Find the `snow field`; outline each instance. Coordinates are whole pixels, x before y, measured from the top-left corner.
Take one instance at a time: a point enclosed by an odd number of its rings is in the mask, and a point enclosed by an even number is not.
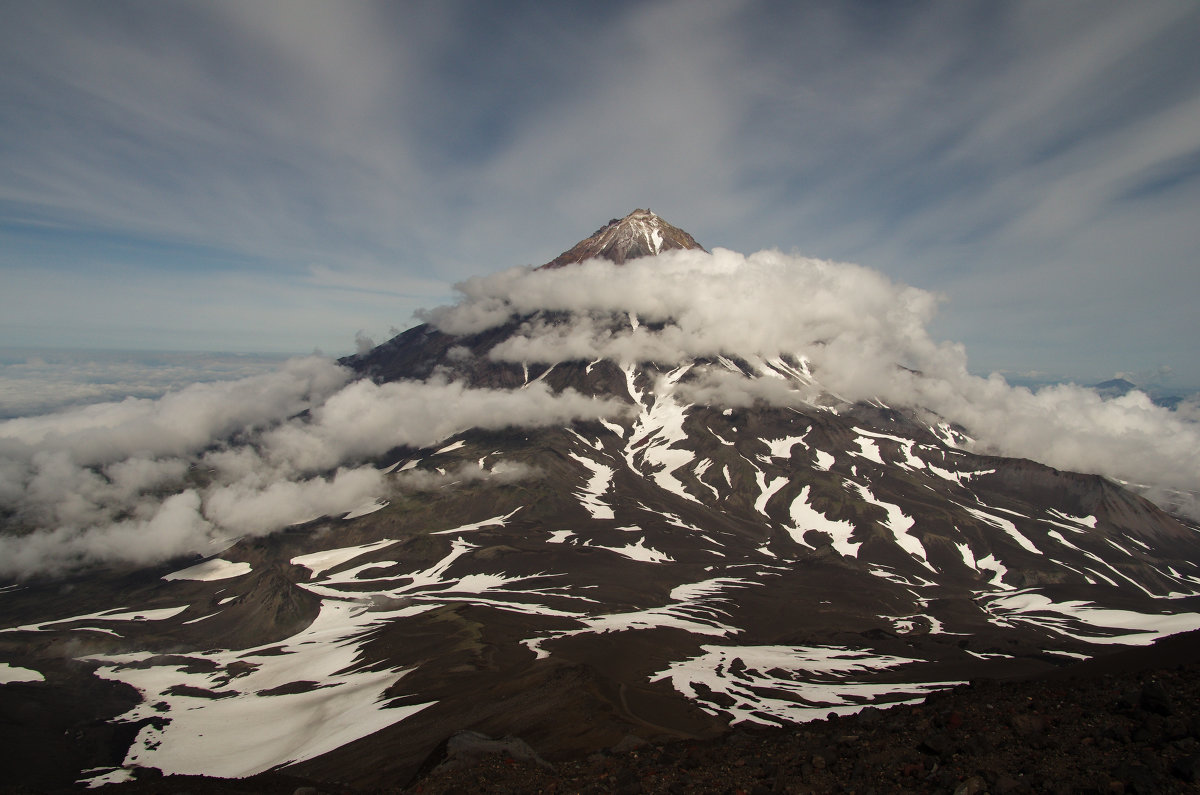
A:
[[[387,710],[379,694],[407,672],[395,669],[378,671],[360,670],[360,644],[354,641],[368,628],[387,620],[428,610],[432,606],[412,605],[393,611],[369,611],[364,603],[325,600],[315,621],[308,628],[283,642],[247,651],[213,651],[187,656],[214,664],[213,672],[182,664],[133,666],[138,660],[120,656],[94,655],[86,659],[110,663],[96,670],[97,676],[127,683],[141,691],[144,701],[117,719],[128,722],[159,718],[141,729],[122,765],[136,765],[156,767],[168,773],[242,777],[317,756],[379,730],[430,705],[420,704]],[[224,695],[218,698],[180,694],[188,687]],[[271,694],[274,689],[307,683],[311,690]],[[247,673],[230,673],[233,663],[240,663],[239,672],[252,665]],[[166,703],[165,713],[154,707]]]
[[[119,608],[32,624],[0,629],[0,633],[21,631],[30,632],[46,631],[46,627],[78,622],[135,622],[167,620],[187,610],[189,605],[182,606],[138,611]],[[115,635],[119,634],[110,629],[84,626],[73,629],[106,632]]]
[[[933,566],[928,562],[925,548],[919,539],[907,532],[915,525],[915,520],[907,516],[899,506],[879,499],[864,485],[850,482],[847,487],[852,487],[858,491],[860,498],[864,501],[879,506],[887,512],[888,519],[882,524],[890,530],[896,543],[906,552],[931,572],[937,573]]]
[[[816,530],[828,534],[831,538],[834,549],[840,554],[847,557],[857,557],[861,542],[854,542],[850,540],[855,528],[850,522],[842,520],[831,520],[810,505],[810,486],[806,485],[791,505],[790,510],[792,525],[787,528],[793,540],[804,546],[811,546],[802,538],[807,530]]]
[[[1200,613],[1154,614],[1098,607],[1092,603],[1078,600],[1057,602],[1035,589],[1022,589],[1003,594],[980,595],[976,601],[989,615],[989,621],[1000,626],[1010,627],[1021,623],[1065,637],[1096,644],[1146,645],[1166,635],[1200,628]]]
[[[875,671],[920,662],[915,660],[832,646],[736,646],[704,645],[700,655],[671,664],[650,681],[668,680],[677,691],[695,701],[705,711],[715,715],[728,715],[732,723],[750,722],[770,725],[777,721],[802,722],[826,717],[830,713],[851,714],[875,703],[895,704],[922,699],[928,692],[960,684],[956,682],[941,682],[905,684],[872,684],[861,680]],[[696,687],[697,683],[723,698],[710,700]]]
[[[218,558],[214,558],[184,569],[164,575],[162,579],[170,581],[177,580],[213,581],[234,578],[250,573],[251,567],[249,563],[243,562],[231,562]]]
[[[34,682],[40,682],[45,681],[44,675],[38,671],[9,664],[0,661],[0,685],[8,684]]]

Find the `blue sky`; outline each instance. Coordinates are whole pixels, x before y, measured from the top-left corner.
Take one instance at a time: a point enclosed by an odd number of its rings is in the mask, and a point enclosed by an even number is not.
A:
[[[767,247],[862,264],[946,298],[933,332],[965,345],[974,371],[1040,372],[1085,381],[1170,370],[1174,386],[1200,388],[1200,49],[1200,5],[1184,2],[722,2],[554,3],[59,2],[0,2],[0,346],[348,353],[359,329],[379,341],[412,322],[412,310],[449,302],[454,281],[516,265],[543,263],[611,218],[647,205],[706,244],[750,252]]]

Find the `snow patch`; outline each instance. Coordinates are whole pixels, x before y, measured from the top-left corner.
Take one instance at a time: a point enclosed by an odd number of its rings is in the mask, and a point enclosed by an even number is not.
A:
[[[614,472],[613,468],[572,452],[568,452],[571,458],[585,467],[589,472],[589,477],[587,481],[575,494],[594,519],[605,520],[614,518],[614,513],[611,507],[603,501],[604,495],[609,491]]]
[[[344,515],[342,520],[352,520],[378,511],[386,507],[390,503],[386,500],[380,500],[376,499],[362,505]]]
[[[1040,550],[1026,537],[1018,530],[1013,522],[1007,519],[967,506],[961,506],[975,517],[1002,530],[1019,545],[1024,549],[1035,554],[1042,554]]]
[[[691,699],[709,714],[729,717],[731,723],[758,723],[801,722],[825,718],[829,713],[852,714],[868,706],[906,703],[922,699],[931,691],[953,686],[958,682],[894,683],[872,683],[868,681],[876,671],[892,669],[920,661],[835,646],[740,646],[703,645],[699,655],[674,663],[651,677],[651,681],[668,680],[677,691]]]
[[[311,572],[310,577],[316,577],[326,571],[367,553],[389,546],[399,541],[391,539],[382,540],[361,545],[331,549],[319,552],[298,556],[291,559],[290,563],[308,568]]]
[[[933,566],[928,562],[925,548],[919,538],[907,533],[915,524],[915,520],[907,516],[899,506],[879,499],[865,486],[858,484],[851,484],[859,493],[861,498],[865,501],[883,508],[887,513],[887,519],[883,524],[891,531],[896,544],[932,573],[937,573]]]
[[[464,533],[477,531],[485,527],[503,527],[522,507],[518,507],[507,514],[494,517],[444,530],[431,532],[430,535],[447,535]]]
[[[1154,614],[1098,607],[1094,603],[1078,600],[1057,602],[1035,589],[1023,589],[1004,594],[985,595],[976,600],[989,615],[989,621],[999,626],[1012,627],[1021,624],[1051,632],[1061,636],[1096,644],[1146,645],[1164,636],[1200,628],[1200,613]]]
[[[216,557],[184,569],[164,575],[161,579],[170,581],[177,580],[214,581],[239,577],[251,572],[251,565],[246,562],[230,562]]]
[[[17,683],[40,682],[45,681],[44,675],[38,671],[13,665],[6,663],[0,662],[0,685]]]
[[[188,609],[189,605],[184,606],[146,610],[129,610],[121,608],[14,627],[0,629],[0,633],[21,631],[34,632],[47,631],[46,627],[70,623],[103,621],[136,622],[167,620],[176,616]],[[86,627],[78,627],[73,629],[103,632],[116,635],[112,630],[104,628]]]
[[[852,542],[850,539],[854,531],[853,523],[842,520],[831,520],[811,505],[809,501],[810,486],[806,485],[791,505],[790,512],[792,524],[788,531],[794,541],[808,547],[812,547],[803,538],[806,531],[815,530],[828,534],[832,539],[832,545],[840,555],[848,557],[857,557],[861,542]]]
[[[815,465],[819,470],[828,471],[831,469],[835,462],[834,456],[822,450],[812,448],[813,453],[816,460]]]

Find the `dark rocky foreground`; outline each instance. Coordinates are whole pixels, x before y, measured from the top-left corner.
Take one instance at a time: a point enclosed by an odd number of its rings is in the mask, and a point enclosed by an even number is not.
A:
[[[929,696],[923,703],[814,722],[786,729],[738,728],[715,740],[649,745],[629,736],[618,748],[550,765],[519,740],[491,742],[467,736],[453,740],[436,751],[416,778],[379,791],[424,793],[525,792],[666,793],[686,792],[803,793],[847,792],[864,793],[1155,793],[1200,792],[1200,633],[1186,633],[1162,640],[1153,647],[1129,649],[1064,668],[1036,679],[975,682]],[[352,793],[352,789],[275,774],[234,781],[181,776],[153,777],[103,789],[132,793]]]
[[[1147,793],[1200,792],[1200,638],[1193,634],[1166,640],[1154,649],[1141,649],[1082,664],[1036,680],[977,682],[930,696],[923,703],[810,723],[794,729],[759,730],[737,729],[714,741],[637,747],[558,765],[552,770],[534,762],[495,756],[473,766],[455,766],[453,759],[409,787],[412,792],[598,792],[890,793],[907,792],[992,793]]]

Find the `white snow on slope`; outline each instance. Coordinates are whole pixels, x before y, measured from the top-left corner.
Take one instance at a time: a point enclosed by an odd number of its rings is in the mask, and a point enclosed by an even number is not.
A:
[[[370,501],[347,513],[343,516],[343,520],[352,520],[378,511],[386,507],[390,503],[386,500],[376,499]]]
[[[778,721],[800,722],[823,718],[830,713],[851,714],[875,703],[896,704],[922,699],[928,692],[959,684],[955,682],[870,684],[860,680],[876,671],[918,662],[914,660],[833,646],[737,646],[703,645],[701,655],[673,663],[652,677],[650,681],[668,680],[677,691],[695,701],[703,709],[713,715],[728,715],[732,724],[744,722],[772,724]],[[703,685],[712,693],[725,698],[709,700],[697,685]]]
[[[704,480],[703,476],[713,466],[713,460],[705,458],[698,461],[692,469],[692,473],[700,486],[707,489],[715,501],[720,501],[720,492],[716,487]]]
[[[805,546],[812,546],[804,541],[804,534],[809,530],[818,530],[831,536],[833,548],[840,554],[849,557],[857,557],[861,542],[854,542],[850,540],[855,528],[850,522],[842,520],[831,520],[809,503],[810,486],[806,485],[791,505],[790,510],[792,525],[788,530],[794,541]]]
[[[639,610],[579,617],[582,629],[553,632],[522,641],[540,659],[550,656],[542,647],[545,642],[558,638],[592,633],[597,634],[648,629],[671,628],[705,636],[722,637],[737,634],[740,630],[723,622],[730,614],[722,606],[732,598],[724,594],[728,589],[758,586],[763,584],[737,578],[723,577],[678,586],[671,591],[669,604]]]
[[[865,436],[861,436],[857,441],[861,456],[880,465],[885,465],[878,446],[874,440]]]
[[[431,532],[430,535],[447,535],[464,533],[476,531],[485,527],[503,527],[522,508],[519,507],[505,515],[501,515],[476,522],[466,524],[453,528]]]
[[[40,682],[45,681],[44,675],[38,671],[8,664],[0,661],[0,685],[8,684],[34,682]]]
[[[919,538],[907,532],[915,525],[915,520],[907,516],[899,506],[879,499],[865,485],[853,483],[849,485],[857,490],[862,500],[880,507],[886,511],[888,518],[883,524],[892,532],[894,540],[902,549],[919,562],[928,570],[936,574],[934,567],[928,562],[925,549]]]
[[[1048,513],[1057,519],[1056,524],[1063,522],[1068,524],[1062,525],[1076,532],[1081,532],[1081,528],[1095,529],[1097,524],[1097,517],[1093,515],[1082,517],[1073,516],[1054,509],[1049,509]]]
[[[807,435],[807,431],[803,435],[784,438],[766,441],[773,458],[788,459],[792,458],[792,448],[797,445],[804,445],[804,441]]]
[[[134,622],[167,620],[187,610],[189,605],[147,610],[129,610],[122,608],[42,622],[1,629],[0,633],[22,631],[47,631],[46,627],[77,622]],[[78,627],[83,630],[96,630],[93,627]],[[118,634],[110,630],[99,630],[112,634]]]
[[[595,549],[599,549],[614,553],[635,561],[650,563],[670,563],[675,561],[671,556],[656,549],[646,546],[646,540],[644,536],[640,538],[634,543],[617,546],[604,545],[592,539],[583,539],[570,530],[551,531],[546,543],[557,544],[568,544]],[[619,528],[626,532],[640,532],[640,528]]]
[[[127,722],[160,719],[141,728],[122,765],[137,765],[159,768],[166,773],[193,774],[237,778],[317,756],[382,729],[426,707],[427,703],[391,709],[379,698],[384,689],[407,673],[398,669],[362,670],[359,644],[353,640],[371,625],[432,609],[430,605],[410,605],[397,611],[371,611],[362,603],[326,600],[312,625],[286,641],[246,651],[214,651],[187,656],[214,664],[217,670],[204,672],[208,666],[177,664],[141,666],[143,655],[94,655],[85,659],[106,663],[95,672],[98,677],[129,683],[143,694],[143,702],[118,719]],[[189,688],[214,693],[219,697],[186,694]],[[154,707],[162,702],[170,707],[165,713]],[[285,685],[304,692],[279,692]]]
[[[632,364],[624,367],[629,392],[640,409],[623,454],[630,469],[649,477],[661,488],[690,501],[699,502],[672,473],[693,461],[696,455],[693,451],[674,447],[678,443],[688,440],[683,425],[689,407],[676,401],[673,396],[673,387],[692,366],[688,363],[677,368],[658,380],[654,396],[649,396],[638,389],[636,382],[637,370]]]
[[[790,480],[786,477],[775,478],[768,482],[764,473],[760,470],[756,470],[756,479],[760,493],[756,500],[754,510],[766,516],[765,508],[772,496]]]
[[[1163,636],[1200,628],[1200,613],[1154,614],[1098,607],[1093,603],[1077,600],[1057,602],[1035,589],[1022,589],[1003,594],[982,595],[976,600],[988,614],[991,622],[999,626],[1010,627],[1022,624],[1050,631],[1062,636],[1091,643],[1141,645],[1148,644]]]
[[[1007,572],[1007,568],[996,559],[994,554],[990,553],[983,558],[977,558],[967,543],[956,542],[955,544],[966,566],[980,574],[990,572],[992,576],[988,582],[990,586],[1011,591],[1014,587],[1003,582],[1003,577]]]
[[[645,545],[646,540],[643,536],[636,543],[625,545],[620,547],[604,546],[594,542],[589,542],[584,545],[592,548],[603,549],[620,555],[634,561],[659,564],[675,562],[673,558],[669,555]]]
[[[164,575],[162,579],[170,581],[179,580],[213,581],[243,576],[251,571],[251,564],[244,562],[231,562],[216,557],[184,569]]]
[[[323,572],[369,552],[395,544],[398,540],[390,539],[382,540],[361,545],[331,549],[299,556],[292,558],[290,563],[310,569],[312,577],[317,577]]]
[[[322,598],[319,615],[310,627],[283,641],[248,650],[202,652],[186,655],[195,665],[174,657],[169,665],[153,664],[152,653],[97,655],[87,658],[104,664],[96,675],[129,683],[143,693],[143,702],[119,719],[129,721],[158,718],[141,730],[123,764],[157,767],[168,773],[202,773],[226,777],[240,777],[317,756],[380,730],[425,708],[428,702],[390,708],[381,694],[408,672],[398,667],[372,671],[363,661],[363,648],[377,628],[457,601],[517,612],[580,620],[584,613],[551,607],[550,600],[587,603],[594,600],[568,594],[565,588],[529,587],[530,580],[544,582],[549,575],[518,576],[479,572],[458,576],[448,573],[456,562],[477,548],[460,538],[454,538],[447,554],[425,569],[387,577],[361,578],[366,570],[400,565],[391,561],[373,562],[327,575],[328,570],[395,541],[388,540],[301,556],[292,560],[313,570],[315,579],[301,586]],[[93,770],[92,784],[118,779],[121,771]],[[475,524],[503,523],[511,514]],[[154,706],[167,704],[165,713]]]
[[[570,451],[568,455],[587,469],[590,474],[588,481],[575,494],[594,519],[614,519],[614,514],[612,508],[602,500],[610,488],[614,470],[610,467]]]
[[[1001,529],[1023,548],[1036,554],[1041,554],[1040,550],[1026,537],[1018,530],[1013,522],[1007,519],[990,514],[978,509],[967,506],[961,506],[975,517],[983,521]]]

